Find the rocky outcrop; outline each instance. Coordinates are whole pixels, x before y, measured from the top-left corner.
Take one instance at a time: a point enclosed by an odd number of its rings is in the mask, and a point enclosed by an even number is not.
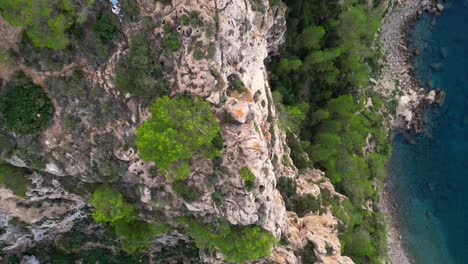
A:
[[[228,1],[181,1],[173,1],[172,6],[164,6],[146,1],[143,7],[144,12],[164,24],[175,26],[182,40],[182,48],[174,54],[174,61],[168,63],[175,65],[175,73],[172,77],[173,94],[188,94],[205,98],[213,104],[218,117],[222,120],[227,114],[233,121],[222,123],[222,135],[225,147],[222,155],[223,161],[221,165],[226,173],[219,178],[217,185],[224,196],[224,205],[216,205],[211,198],[214,188],[195,185],[206,193],[201,201],[185,206],[196,215],[211,215],[217,217],[223,217],[233,224],[242,225],[258,224],[279,236],[286,227],[286,214],[283,202],[279,193],[276,189],[276,175],[271,161],[273,149],[282,149],[280,142],[272,142],[272,133],[278,133],[277,128],[273,122],[275,118],[275,110],[272,103],[268,78],[264,62],[269,52],[277,49],[283,38],[285,22],[285,6],[281,4],[276,7],[270,7],[267,0],[256,3],[263,6],[260,11],[249,1],[240,0]],[[201,160],[194,160],[192,179],[195,184],[210,176],[212,165]],[[238,171],[246,165],[255,175],[255,188],[251,191],[246,191]],[[196,13],[198,24],[180,25],[181,16],[189,16]],[[244,87],[242,91],[232,88],[234,79]],[[157,28],[153,34],[160,36],[165,36],[164,28]]]
[[[312,250],[316,258],[316,263],[329,264],[349,264],[354,263],[349,257],[341,256],[341,245],[338,236],[338,220],[331,214],[331,208],[325,208],[325,213],[311,212],[299,218],[295,212],[288,212],[288,224],[289,228],[284,235],[287,241],[287,245],[283,245],[275,248],[271,260],[275,263],[294,264],[305,263],[300,253],[306,250]],[[318,170],[308,170],[299,176],[297,181],[298,193],[307,194],[318,197],[324,189],[336,200],[341,201],[347,198],[335,191],[333,186],[328,179],[324,177],[324,173]],[[313,247],[307,247],[308,243],[312,243]]]
[[[134,138],[136,127],[149,117],[149,111],[130,95],[121,95],[112,82],[117,59],[125,54],[128,44],[126,40],[118,44],[116,52],[97,71],[79,63],[54,73],[30,72],[43,86],[46,76],[69,76],[73,69],[80,68],[92,83],[82,87],[87,96],[65,100],[59,96],[53,103],[57,111],[52,125],[39,136],[41,151],[46,161],[45,167],[28,176],[28,191],[25,198],[21,198],[4,189],[0,189],[0,227],[7,231],[0,236],[0,242],[7,244],[7,249],[18,249],[47,238],[52,239],[68,231],[83,218],[90,217],[85,203],[91,194],[86,191],[80,196],[66,190],[80,191],[79,186],[103,181],[120,183],[142,211],[141,217],[151,219],[157,211],[171,224],[177,225],[176,218],[181,215],[192,215],[205,220],[224,218],[234,225],[259,225],[279,238],[285,233],[291,244],[276,248],[271,261],[278,263],[302,263],[294,252],[304,250],[306,243],[314,243],[314,253],[321,263],[352,263],[350,259],[340,255],[341,248],[337,235],[337,221],[329,211],[323,214],[309,214],[301,218],[293,213],[287,212],[282,198],[276,187],[276,180],[282,176],[297,178],[299,194],[310,194],[317,197],[324,188],[343,200],[322,173],[315,170],[299,175],[290,157],[285,134],[277,125],[277,113],[273,101],[265,63],[268,55],[277,52],[285,31],[285,4],[270,6],[270,0],[258,0],[174,0],[167,6],[156,0],[138,0],[141,12],[159,26],[150,34],[156,42],[168,35],[165,25],[172,27],[182,42],[180,49],[167,56],[161,56],[160,63],[172,66],[173,72],[165,74],[170,81],[172,95],[181,94],[202,97],[209,101],[222,126],[223,150],[221,160],[210,160],[195,156],[191,161],[192,173],[187,183],[202,193],[200,199],[189,203],[177,196],[164,175],[159,175],[155,164],[143,162],[134,148],[127,146],[127,140]],[[239,171],[245,167],[255,175],[253,190],[247,190]],[[175,231],[157,239],[156,244],[174,244],[177,239],[189,239]],[[96,123],[94,113],[100,104],[105,104],[113,110]],[[207,263],[223,263],[222,255],[203,252],[201,257]],[[17,166],[29,166],[19,157],[14,156],[7,161]],[[12,217],[26,224],[27,231],[19,230],[11,221]],[[73,129],[65,121],[79,119],[79,126]],[[213,197],[215,193],[223,195],[223,203],[216,202]],[[138,26],[124,30],[127,39],[133,30],[137,30]],[[180,23],[184,16],[197,21]],[[28,207],[33,203],[41,204],[40,208]],[[93,107],[85,108],[79,102],[85,102]]]

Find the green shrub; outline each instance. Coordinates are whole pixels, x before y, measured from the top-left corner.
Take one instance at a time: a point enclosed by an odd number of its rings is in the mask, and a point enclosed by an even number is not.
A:
[[[205,55],[203,51],[200,49],[195,49],[193,52],[193,56],[196,60],[200,60],[204,59]]]
[[[93,219],[98,222],[108,224],[111,226],[120,239],[120,243],[127,253],[132,254],[143,250],[152,243],[155,236],[169,231],[169,227],[164,224],[149,223],[138,218],[138,213],[135,207],[131,204],[125,201],[123,195],[119,192],[109,187],[100,187],[94,191],[93,195],[90,202],[95,208],[95,212],[93,214]]]
[[[0,11],[5,19],[14,26],[24,27],[25,34],[32,42],[36,46],[42,48],[50,48],[56,50],[64,49],[69,43],[69,38],[67,31],[72,25],[84,23],[87,19],[88,9],[94,4],[94,0],[85,1],[77,8],[72,0],[57,1],[55,0],[44,0],[39,2],[35,0],[13,0],[9,1],[0,1]]]
[[[0,133],[0,146],[2,146],[0,149],[0,160],[6,157],[10,156],[11,152],[12,152],[16,145],[14,141],[13,143],[13,139],[6,135]]]
[[[119,0],[119,3],[121,7],[121,14],[122,14],[125,21],[130,22],[136,22],[140,13],[139,8],[137,1],[133,0]]]
[[[244,180],[246,190],[250,192],[253,188],[255,183],[255,176],[247,166],[245,166],[241,168],[240,173],[241,178]]]
[[[297,213],[299,217],[301,217],[308,213],[321,211],[321,198],[319,197],[315,197],[310,194],[305,194],[307,195],[299,195],[295,196],[292,200],[293,211]]]
[[[215,117],[211,111],[210,104],[206,101],[200,98],[190,99],[192,98],[178,97],[175,98],[163,97],[156,100],[151,109],[152,117],[143,124],[137,130],[137,143],[139,154],[145,161],[154,161],[167,177],[172,180],[184,180],[190,176],[190,171],[189,160],[196,154],[200,154],[207,158],[212,158],[220,155],[220,149],[213,145],[214,139],[218,137],[221,129]]]
[[[207,49],[207,57],[211,59],[212,58],[213,58],[216,52],[216,47],[214,43],[210,43],[210,44]]]
[[[248,91],[243,82],[238,75],[234,74],[233,74],[229,76],[228,77],[229,83],[229,87],[233,89],[242,94],[243,93]]]
[[[180,221],[188,226],[187,232],[193,237],[198,248],[212,250],[217,249],[223,254],[226,261],[240,263],[257,259],[269,256],[273,247],[279,242],[273,235],[257,226],[231,226],[226,221],[220,220],[216,225],[212,224],[204,224],[190,218],[185,218]]]
[[[189,16],[188,16],[185,14],[183,14],[180,19],[181,20],[181,24],[185,26],[188,26],[190,24],[190,20]]]
[[[277,189],[279,190],[283,197],[290,197],[296,194],[296,191],[297,185],[294,180],[294,179],[287,177],[281,176],[278,180],[277,185]]]
[[[90,202],[94,206],[95,210],[93,214],[93,219],[98,222],[103,223],[115,223],[118,221],[130,222],[136,218],[136,210],[133,205],[125,201],[123,195],[109,187],[100,187],[94,192]]]
[[[296,254],[299,255],[302,259],[302,263],[317,263],[318,260],[315,255],[314,250],[315,248],[313,243],[309,241],[308,241],[306,246],[300,251]]]
[[[24,176],[27,170],[0,162],[0,184],[9,189],[16,195],[21,197],[25,197],[26,187],[27,181]]]
[[[172,183],[172,188],[175,193],[180,197],[181,197],[187,202],[191,203],[196,201],[201,198],[202,194],[200,192],[196,187],[188,185],[188,184],[187,180],[177,180]]]
[[[97,37],[104,43],[111,43],[118,38],[122,34],[118,19],[115,15],[106,13],[103,13],[98,16],[96,23],[93,28],[93,30]]]
[[[116,87],[124,93],[129,93],[139,97],[143,102],[146,105],[153,101],[156,97],[166,95],[169,93],[169,85],[163,76],[163,69],[158,59],[159,57],[159,51],[150,40],[148,36],[149,32],[143,31],[145,32],[133,34],[130,44],[130,48],[127,54],[121,57],[117,65],[116,74]]]
[[[123,221],[117,221],[114,225],[115,233],[119,236],[121,245],[127,253],[132,254],[139,251],[143,250],[147,247],[154,241],[154,237],[169,231],[169,227],[165,225],[157,225],[149,223],[145,221],[139,220],[134,220],[129,222]]]
[[[42,130],[51,123],[53,116],[55,110],[49,98],[42,88],[34,83],[22,73],[18,73],[13,77],[11,81],[6,84],[4,91],[0,93],[0,121],[4,120],[6,127],[13,132],[20,134],[33,134]]]
[[[170,50],[172,51],[176,51],[180,49],[181,47],[181,43],[179,37],[177,33],[171,31],[171,32],[166,33],[166,35],[164,39],[164,46]]]

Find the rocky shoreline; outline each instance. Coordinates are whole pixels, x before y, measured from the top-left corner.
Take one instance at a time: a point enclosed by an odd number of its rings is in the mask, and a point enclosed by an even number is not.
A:
[[[390,121],[392,130],[398,129],[404,132],[421,133],[425,131],[424,115],[427,107],[431,105],[440,105],[444,103],[445,93],[439,90],[433,90],[426,92],[421,83],[415,76],[414,69],[412,63],[412,57],[420,55],[420,51],[409,48],[409,36],[411,28],[424,12],[428,12],[434,15],[440,15],[444,8],[442,3],[431,0],[390,0],[388,10],[381,27],[381,46],[384,53],[385,64],[382,76],[375,83],[375,90],[388,96],[397,97],[396,118]],[[385,216],[387,224],[388,250],[389,262],[395,264],[410,264],[415,263],[405,248],[400,232],[399,223],[397,219],[398,209],[391,191],[385,182],[385,187],[381,194],[379,208]],[[412,142],[411,138],[407,139]]]
[[[412,58],[418,55],[418,50],[414,50],[409,47],[408,39],[412,26],[424,12],[429,12],[435,15],[440,14],[444,8],[442,4],[436,1],[431,0],[413,1],[415,0],[397,1],[389,1],[389,10],[383,21],[381,32],[381,44],[385,60],[385,66],[383,76],[376,84],[376,89],[382,93],[394,97],[398,97],[398,101],[396,109],[396,117],[391,123],[391,128],[418,133],[424,132],[425,125],[424,116],[426,108],[430,105],[439,105],[443,103],[445,95],[443,91],[437,90],[433,90],[426,92],[421,83],[415,76],[414,70],[412,64]]]

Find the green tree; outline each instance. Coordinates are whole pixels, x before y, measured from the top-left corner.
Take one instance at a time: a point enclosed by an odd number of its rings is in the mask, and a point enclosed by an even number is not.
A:
[[[316,49],[320,47],[320,42],[324,36],[325,35],[325,31],[323,27],[319,26],[309,26],[303,30],[302,35],[303,47],[307,49]]]
[[[24,73],[18,73],[4,86],[4,92],[0,91],[0,119],[0,123],[4,123],[7,128],[12,131],[19,134],[33,134],[42,130],[51,123],[55,110],[48,96],[41,87],[33,83],[31,79],[25,76]]]
[[[22,168],[17,167],[4,163],[0,162],[0,185],[4,185],[5,187],[9,189],[16,195],[21,197],[25,196],[27,180],[24,176],[26,172],[26,170]]]
[[[142,250],[149,246],[153,241],[156,235],[159,235],[170,230],[166,225],[157,225],[140,220],[135,220],[130,222],[122,221],[117,221],[114,225],[115,233],[119,236],[121,245],[127,253],[132,254]]]
[[[220,155],[220,150],[214,146],[213,141],[218,138],[221,128],[215,117],[211,111],[210,104],[201,98],[194,98],[194,99],[183,97],[170,98],[166,96],[157,99],[151,108],[152,117],[137,129],[137,143],[139,154],[144,161],[154,161],[159,168],[166,172],[169,178],[175,180],[183,180],[189,177],[189,160],[196,154],[200,154],[207,158],[212,158]]]
[[[274,245],[279,241],[270,233],[257,226],[231,226],[224,220],[220,220],[215,224],[204,224],[190,218],[185,218],[180,221],[188,225],[188,233],[194,238],[196,246],[202,249],[214,250],[216,247],[224,256],[225,260],[232,262],[241,263],[269,256]]]
[[[143,250],[152,243],[155,236],[169,231],[169,227],[167,225],[159,223],[150,223],[139,219],[137,215],[138,213],[135,207],[126,201],[121,193],[109,187],[100,187],[94,191],[92,198],[90,199],[90,203],[95,207],[95,211],[93,214],[93,218],[96,222],[103,223],[110,225],[118,236],[121,244],[123,248],[127,253],[132,254]]]
[[[12,25],[25,28],[25,33],[35,46],[42,48],[49,48],[57,50],[64,49],[69,43],[69,39],[66,30],[76,23],[82,23],[86,21],[86,15],[90,6],[94,4],[94,0],[81,1],[67,0],[0,0],[0,11],[5,19]]]
[[[115,223],[118,221],[124,221],[128,222],[136,218],[136,210],[132,205],[125,201],[123,195],[109,187],[100,187],[94,192],[90,202],[95,208],[93,215],[94,220],[101,223]]]
[[[159,96],[167,95],[169,91],[169,85],[163,76],[163,68],[159,61],[159,51],[149,39],[149,29],[145,29],[143,32],[137,33],[132,36],[128,53],[121,57],[117,65],[116,74],[116,87],[124,93],[129,93],[139,97],[145,105],[147,104]]]

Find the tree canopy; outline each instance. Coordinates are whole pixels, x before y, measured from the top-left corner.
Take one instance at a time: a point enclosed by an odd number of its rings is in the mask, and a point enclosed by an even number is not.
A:
[[[57,50],[66,48],[69,43],[69,39],[66,30],[76,23],[80,24],[86,21],[89,8],[93,5],[95,0],[0,0],[0,11],[5,19],[14,26],[22,27],[25,29],[25,33],[35,46],[42,48],[49,48]]]
[[[193,98],[180,97],[170,98],[165,96],[156,100],[151,109],[152,117],[140,126],[137,130],[137,143],[139,154],[144,161],[153,161],[161,169],[166,172],[171,179],[179,180],[187,178],[190,173],[189,161],[195,154],[199,154],[207,158],[212,158],[220,155],[220,150],[214,145],[214,141],[220,137],[220,125],[211,111],[210,104],[201,98]]]
[[[19,134],[32,134],[40,131],[51,123],[55,110],[48,96],[41,87],[33,83],[31,79],[25,76],[24,73],[17,73],[5,86],[2,92],[0,90],[0,121],[6,125],[7,129]]]
[[[198,248],[212,250],[216,248],[224,255],[224,259],[230,262],[241,263],[269,256],[274,245],[279,241],[270,233],[257,226],[232,226],[224,220],[219,220],[217,224],[205,224],[190,218],[185,218],[181,221],[189,226],[188,232],[193,238]]]
[[[90,203],[94,206],[95,210],[93,214],[93,219],[97,222],[107,224],[111,226],[120,239],[120,243],[125,251],[130,254],[143,250],[150,244],[153,242],[153,237],[168,231],[168,227],[164,224],[146,222],[138,218],[138,211],[134,206],[126,201],[121,193],[109,187],[100,187],[94,191]]]
[[[113,223],[119,221],[124,221],[128,222],[134,219],[136,215],[136,210],[132,205],[125,201],[122,194],[110,188],[106,187],[101,187],[94,192],[90,202],[95,208],[93,215],[94,220],[101,223]]]

